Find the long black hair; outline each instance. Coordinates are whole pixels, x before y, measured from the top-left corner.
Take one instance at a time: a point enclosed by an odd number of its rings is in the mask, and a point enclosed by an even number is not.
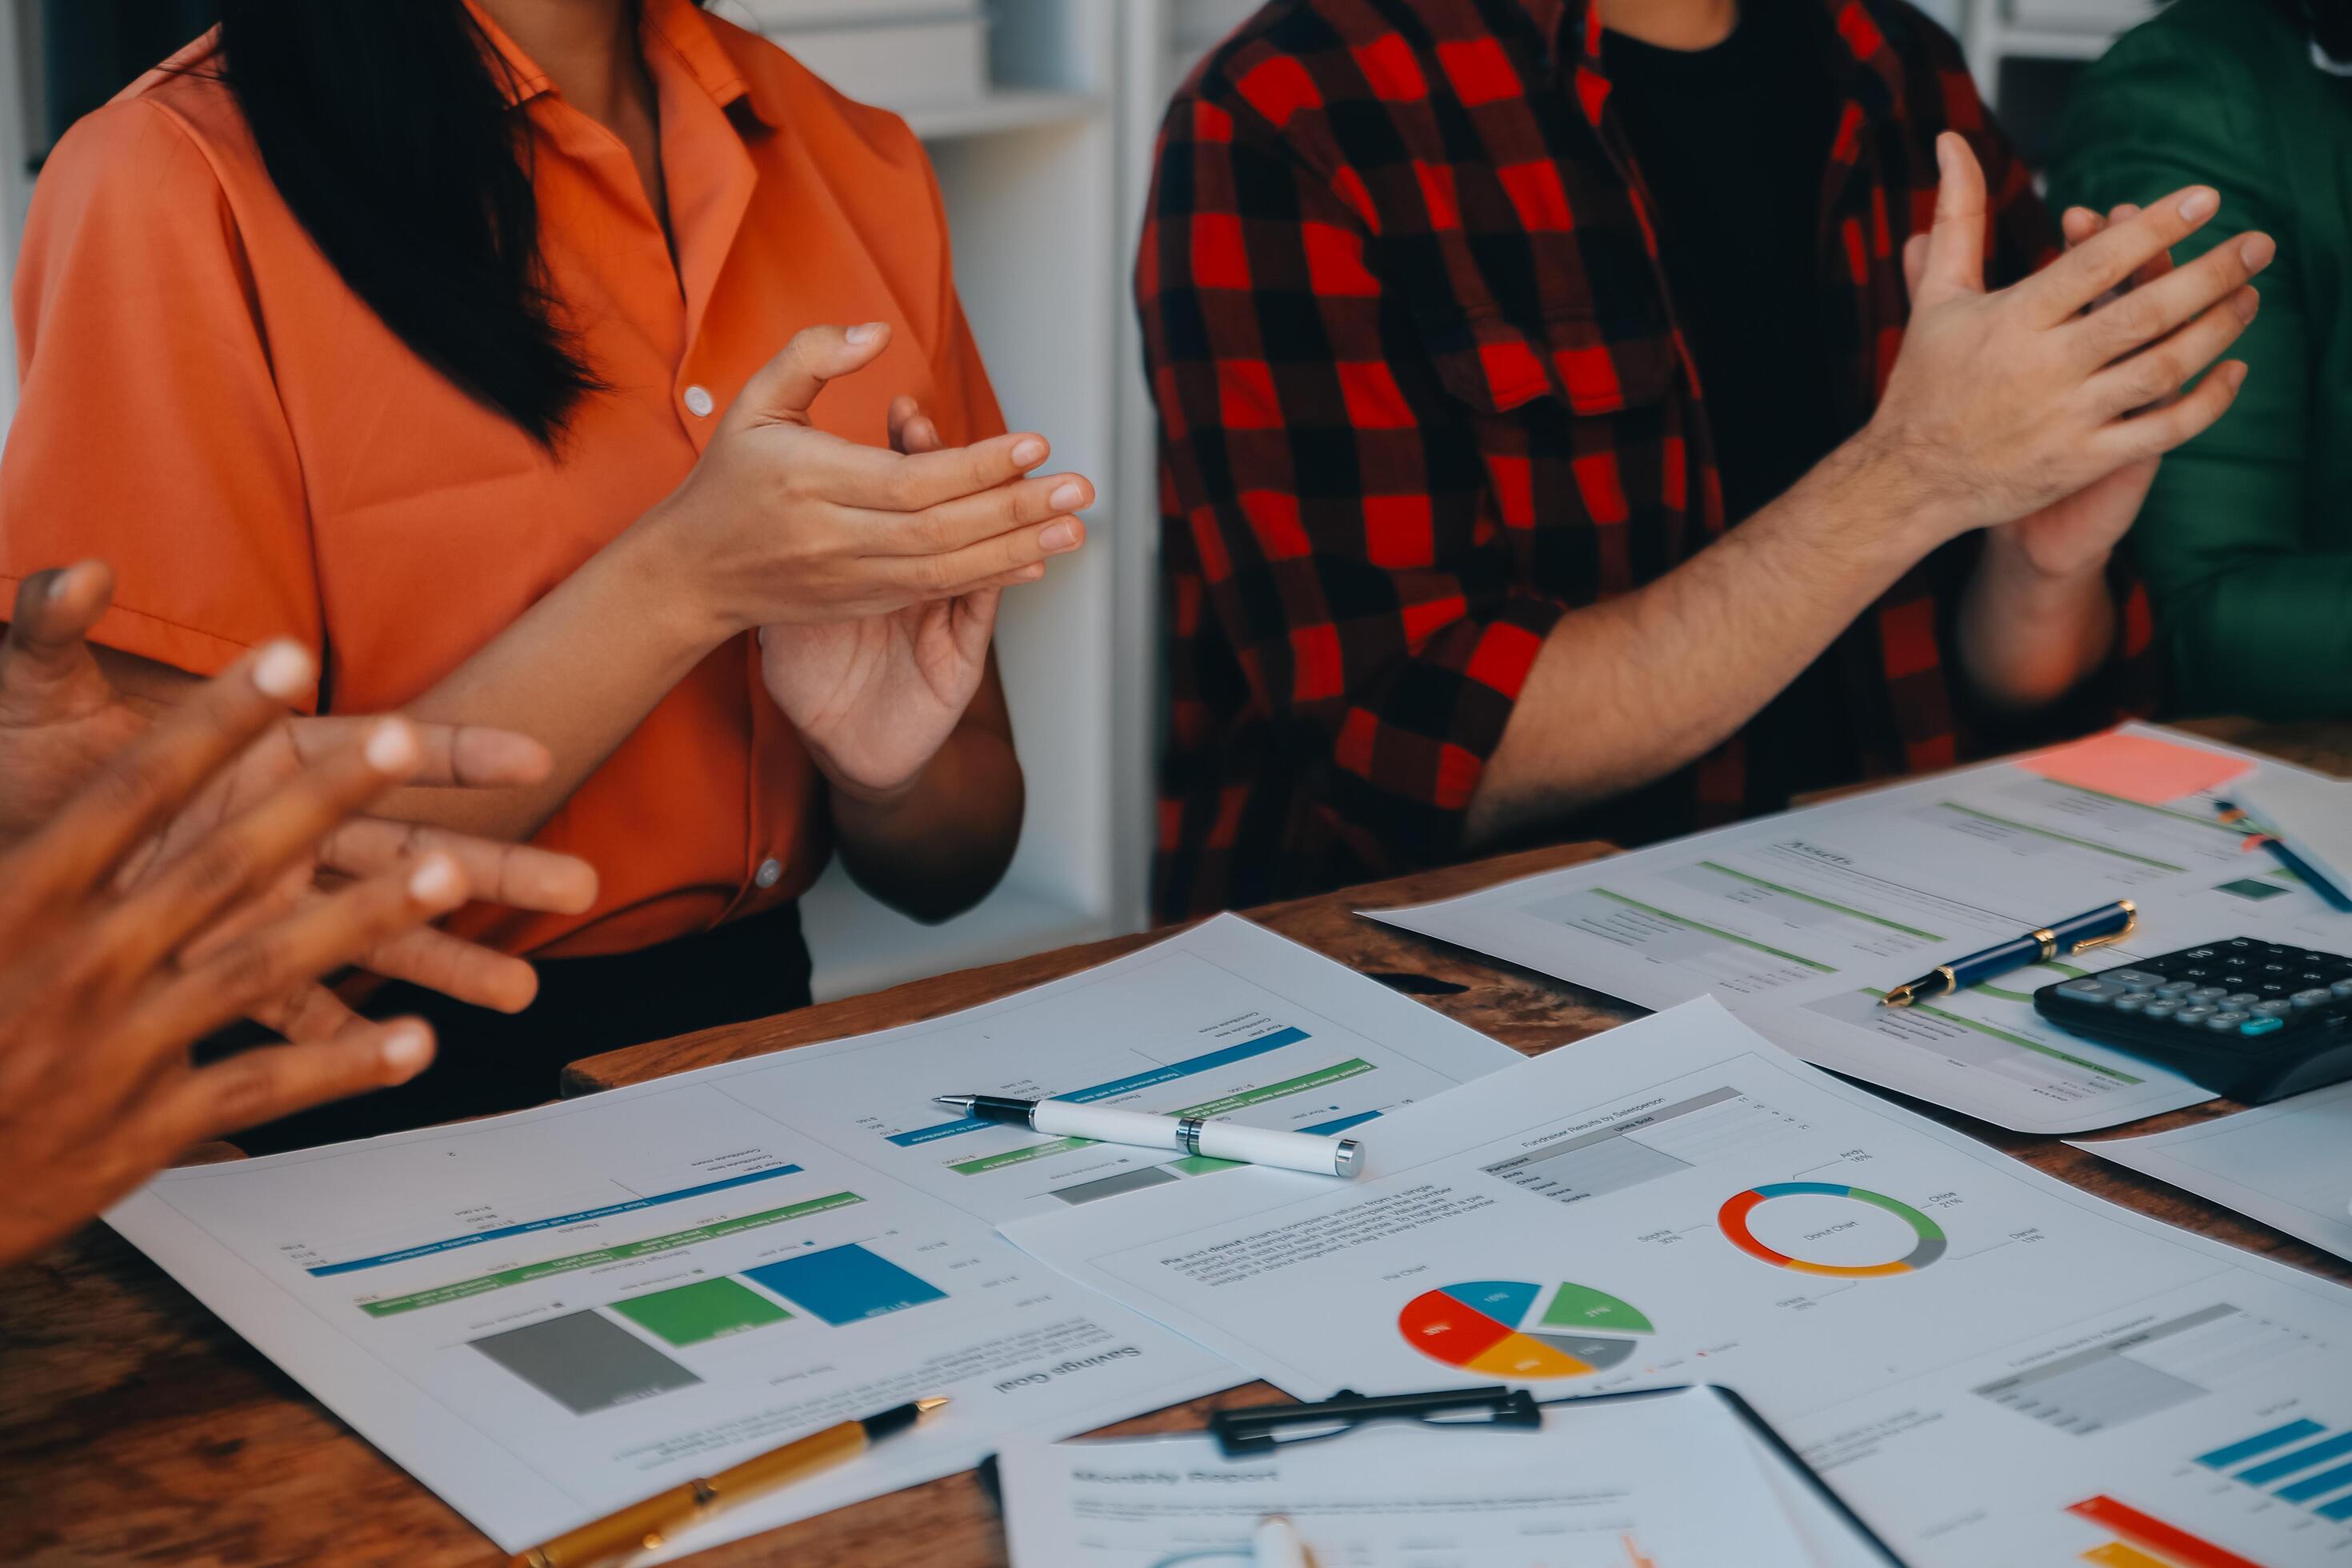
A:
[[[416,354],[548,447],[555,445],[575,404],[604,387],[570,331],[541,261],[526,118],[509,107],[509,75],[462,0],[219,0],[221,78],[236,96],[278,193],[342,279]]]

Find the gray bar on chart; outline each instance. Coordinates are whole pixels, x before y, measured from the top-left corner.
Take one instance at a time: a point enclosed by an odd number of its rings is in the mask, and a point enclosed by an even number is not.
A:
[[[1160,1166],[1147,1166],[1054,1190],[1054,1195],[1066,1204],[1076,1205],[1118,1195],[1128,1192],[1179,1181],[1174,1173]]]
[[[2085,1436],[2191,1400],[2209,1392],[2205,1387],[2127,1357],[2127,1351],[2236,1315],[2237,1309],[2224,1303],[2053,1361],[2045,1365],[1977,1387],[1976,1394],[2070,1434]]]
[[[1567,1203],[1623,1190],[1649,1180],[1691,1168],[1689,1163],[1627,1138],[1628,1134],[1714,1105],[1743,1098],[1738,1090],[1725,1087],[1630,1119],[1614,1125],[1484,1167],[1486,1173],[1538,1194]]]
[[[593,1310],[584,1310],[472,1341],[473,1347],[580,1415],[698,1384],[698,1376]]]

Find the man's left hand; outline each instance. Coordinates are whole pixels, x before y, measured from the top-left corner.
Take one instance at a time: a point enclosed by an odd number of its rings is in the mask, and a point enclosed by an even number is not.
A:
[[[2100,480],[2042,510],[1988,530],[1988,548],[2009,559],[2007,563],[2054,581],[2073,581],[2103,573],[2112,552],[2135,522],[2159,468],[2159,459],[2151,458],[2119,468]],[[2069,208],[2061,221],[2069,250],[2138,213],[2137,205],[2120,205],[2104,217],[2085,208]],[[1916,292],[1927,249],[1923,235],[1907,244],[1904,257],[1907,281]],[[2168,254],[2149,262],[2119,293],[2151,283],[2174,268]]]

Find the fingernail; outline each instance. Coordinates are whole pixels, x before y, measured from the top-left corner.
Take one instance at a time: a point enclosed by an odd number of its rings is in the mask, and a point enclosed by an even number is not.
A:
[[[1074,511],[1083,503],[1085,493],[1083,488],[1076,482],[1065,482],[1055,489],[1049,497],[1049,503],[1056,510],[1062,511]]]
[[[1940,174],[1948,176],[1952,167],[1951,142],[1955,133],[1948,132],[1938,134],[1935,145],[1935,153]]]
[[[430,1032],[421,1024],[406,1023],[394,1026],[381,1044],[382,1061],[388,1069],[404,1078],[412,1076],[429,1063],[434,1049]]]
[[[62,599],[74,572],[74,568],[68,568],[55,573],[46,588],[46,597],[51,601]]]
[[[1020,570],[1017,574],[1021,580],[1033,582],[1042,579],[1045,574],[1045,567],[1041,563],[1035,563]]]
[[[462,898],[464,890],[461,877],[456,863],[447,856],[438,854],[428,857],[412,874],[407,887],[412,898],[420,902],[435,906],[452,904]]]
[[[2242,323],[2252,323],[2259,313],[2260,299],[2259,292],[2250,288],[2241,291],[2236,302],[2237,311]]]
[[[1071,522],[1064,521],[1055,523],[1045,530],[1040,537],[1041,543],[1048,552],[1060,552],[1075,548],[1078,542],[1077,530]]]
[[[2275,257],[2276,247],[2274,241],[2266,235],[2256,235],[2248,237],[2241,246],[2242,259],[2250,271],[2259,271],[2266,268]]]
[[[1046,454],[1046,445],[1040,439],[1031,437],[1022,441],[1013,447],[1012,454],[1013,460],[1021,468],[1026,468],[1043,461]]]
[[[306,649],[290,640],[278,640],[266,646],[254,665],[253,679],[257,689],[268,695],[289,702],[301,697],[311,679],[314,666]]]
[[[2126,203],[2118,205],[2114,211],[2110,221],[2118,222],[2126,221],[2138,216],[2141,210],[2136,204]]]
[[[2227,372],[2229,385],[2233,393],[2242,386],[2247,375],[2249,367],[2242,362],[2232,362]]]
[[[371,765],[380,772],[387,773],[403,773],[414,767],[418,758],[418,744],[414,730],[404,721],[390,718],[377,725],[365,742],[364,755]]]
[[[2201,222],[2218,210],[2220,200],[2218,193],[2209,188],[2200,188],[2190,192],[2180,200],[2177,211],[2183,220],[2192,223]]]
[[[885,329],[881,323],[866,323],[850,328],[845,334],[847,342],[854,346],[863,346],[876,340]]]

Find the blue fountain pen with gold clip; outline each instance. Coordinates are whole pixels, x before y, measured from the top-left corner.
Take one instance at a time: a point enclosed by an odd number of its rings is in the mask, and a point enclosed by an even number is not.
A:
[[[1891,989],[1880,1000],[1880,1006],[1897,1007],[1969,988],[2007,972],[2088,949],[2121,942],[2136,929],[2138,910],[2132,901],[2126,899],[2068,919],[1937,967],[1928,973]]]

